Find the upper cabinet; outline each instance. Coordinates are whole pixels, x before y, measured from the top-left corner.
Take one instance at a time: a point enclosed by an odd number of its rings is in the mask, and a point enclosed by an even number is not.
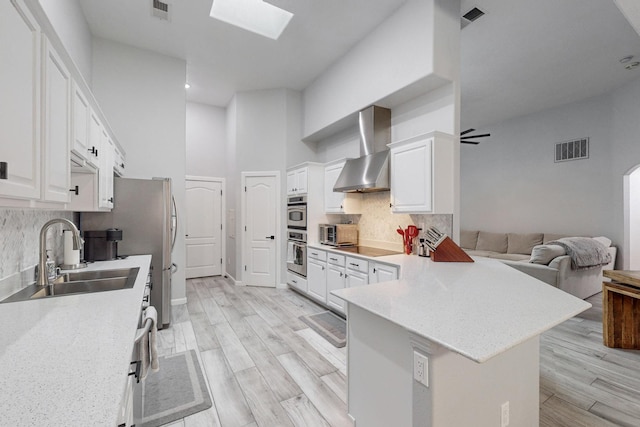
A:
[[[324,209],[325,213],[349,214],[357,214],[361,213],[361,194],[356,194],[337,192],[332,191],[336,182],[347,160],[342,159],[325,165],[324,174]]]
[[[94,169],[98,168],[96,149],[91,146],[90,132],[92,115],[91,114],[91,107],[86,97],[78,85],[74,83],[72,90],[72,144],[71,148],[72,160],[76,161],[80,168],[87,166]]]
[[[0,40],[4,41],[0,46],[0,91],[2,98],[0,105],[0,162],[6,162],[8,173],[6,179],[0,179],[0,197],[6,197],[26,199],[39,199],[41,182],[40,145],[40,83],[41,33],[39,25],[21,0],[13,2],[0,1]]]
[[[454,193],[458,170],[455,160],[454,151],[455,147],[453,136],[439,132],[432,132],[389,144],[391,161],[391,209],[393,213],[427,213],[452,214],[454,207]]]
[[[88,210],[108,209],[112,207],[114,168],[121,174],[124,167],[124,153],[118,145],[90,90],[51,26],[38,2],[12,0],[0,2],[0,40],[11,41],[0,45],[0,142],[0,160],[3,172],[0,176],[0,206],[17,207],[39,207],[80,210],[77,197],[81,187],[91,189],[95,201],[89,199],[86,191],[80,205]],[[98,169],[103,180],[99,186]],[[87,175],[81,178],[73,177],[79,173]],[[99,157],[104,149],[104,158]]]
[[[70,177],[70,133],[71,93],[71,76],[65,65],[46,37],[43,37],[44,53],[43,68],[43,94],[44,100],[43,104],[42,117],[43,136],[42,145],[44,155],[43,198],[46,201],[66,203],[69,201]]]
[[[302,167],[287,172],[287,195],[304,194],[308,192],[308,167]]]

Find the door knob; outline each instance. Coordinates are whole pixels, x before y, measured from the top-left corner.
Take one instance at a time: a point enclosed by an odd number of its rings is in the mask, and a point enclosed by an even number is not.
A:
[[[270,235],[272,236],[268,236],[264,238],[274,240],[275,238],[275,236],[274,235]]]

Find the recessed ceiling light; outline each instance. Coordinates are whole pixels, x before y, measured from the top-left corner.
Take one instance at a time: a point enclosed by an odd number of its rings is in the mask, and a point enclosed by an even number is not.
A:
[[[294,13],[292,13],[260,0],[214,0],[210,12],[211,17],[269,38],[277,40],[288,24]]]
[[[186,83],[185,84],[185,89],[189,89],[191,87],[190,84]]]
[[[627,70],[631,70],[639,67],[640,66],[640,62],[637,61],[626,65],[625,67]]]

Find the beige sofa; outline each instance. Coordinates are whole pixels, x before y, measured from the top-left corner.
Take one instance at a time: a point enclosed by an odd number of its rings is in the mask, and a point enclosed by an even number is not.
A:
[[[611,263],[603,267],[586,270],[572,270],[571,265],[571,260],[568,255],[545,252],[543,257],[538,256],[548,247],[540,246],[567,235],[535,233],[496,233],[473,230],[462,230],[460,236],[460,245],[469,255],[493,258],[497,259],[512,267],[532,276],[542,281],[583,299],[602,291],[602,269],[613,269],[617,248],[610,245],[610,240],[605,238],[595,238],[604,244],[612,257]]]

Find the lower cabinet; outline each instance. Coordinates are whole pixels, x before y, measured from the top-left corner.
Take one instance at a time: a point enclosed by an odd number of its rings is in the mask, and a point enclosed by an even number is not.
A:
[[[290,272],[287,272],[287,284],[288,284],[305,293],[309,292],[308,291],[307,279]]]
[[[308,293],[311,297],[320,301],[321,302],[326,303],[326,279],[327,275],[326,268],[326,262],[309,259],[307,265],[307,271]]]
[[[378,263],[370,263],[369,268],[369,284],[377,283],[395,280],[399,279],[398,278],[398,267],[386,264]]]
[[[345,256],[332,253],[329,253],[327,257],[327,293],[326,302],[328,306],[344,314],[344,301],[341,299],[331,294],[331,291],[346,288],[346,279]]]
[[[306,281],[291,273],[287,273],[287,283],[319,302],[340,313],[344,313],[345,309],[343,300],[331,294],[332,291],[350,287],[363,286],[369,284],[394,280],[398,279],[398,267],[389,264],[379,263],[356,257],[342,255],[334,252],[309,248],[307,254],[307,276]]]

